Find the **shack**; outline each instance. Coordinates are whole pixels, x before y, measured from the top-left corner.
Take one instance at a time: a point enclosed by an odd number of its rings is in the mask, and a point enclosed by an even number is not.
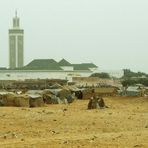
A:
[[[114,87],[97,87],[99,88],[94,88],[95,95],[102,96],[116,96],[118,93],[118,88]]]
[[[128,96],[132,96],[133,97],[137,96],[141,96],[141,88],[140,90],[138,86],[129,86],[125,91],[125,95]]]

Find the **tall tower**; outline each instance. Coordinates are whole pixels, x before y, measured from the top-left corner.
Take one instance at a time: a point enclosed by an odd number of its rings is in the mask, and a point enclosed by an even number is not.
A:
[[[12,69],[19,68],[24,66],[24,30],[22,29],[20,29],[20,21],[17,15],[17,10],[15,16],[13,19],[13,25],[12,29],[9,29],[9,68]]]

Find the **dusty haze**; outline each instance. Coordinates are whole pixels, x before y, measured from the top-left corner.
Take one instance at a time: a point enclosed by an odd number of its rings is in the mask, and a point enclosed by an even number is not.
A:
[[[24,0],[6,0],[4,1],[0,1],[0,19],[1,17],[0,26],[0,66],[8,67],[8,29],[12,27],[12,18],[15,14],[15,9],[17,9],[21,22],[21,26],[25,31],[25,64],[29,63],[32,59],[43,58],[53,58],[57,60],[64,58],[72,63],[89,62],[93,62],[101,68],[106,69],[116,69],[129,68],[136,71],[141,71],[148,72],[147,64],[148,44],[148,0],[121,0],[123,1],[115,0],[105,0],[101,1],[95,0]]]

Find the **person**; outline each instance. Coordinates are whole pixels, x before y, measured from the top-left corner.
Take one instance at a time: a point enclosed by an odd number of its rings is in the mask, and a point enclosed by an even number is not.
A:
[[[88,104],[88,108],[86,109],[92,109],[92,107],[93,97],[91,97]]]
[[[92,97],[96,98],[94,97],[96,97],[95,90],[93,88],[91,91],[92,95],[91,93]]]
[[[103,109],[104,108],[108,108],[108,106],[106,106],[104,101],[102,97],[99,97],[97,98],[98,108]]]
[[[99,109],[108,108],[108,106],[106,106],[104,101],[102,97],[100,96],[101,97],[97,96],[92,96],[89,101],[88,104],[87,109]]]
[[[89,101],[88,105],[88,109],[94,109],[98,108],[97,101],[96,102],[96,97],[94,96],[92,96]]]

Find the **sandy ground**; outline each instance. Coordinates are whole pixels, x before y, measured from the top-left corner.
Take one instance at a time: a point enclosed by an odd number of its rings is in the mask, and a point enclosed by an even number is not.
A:
[[[120,98],[116,97],[114,98],[104,98],[105,102],[110,108],[103,109],[87,110],[87,106],[88,100],[77,100],[73,103],[69,105],[49,105],[45,107],[39,108],[27,108],[5,107],[0,107],[0,148],[54,148],[75,148],[73,147],[82,148],[90,148],[94,147],[98,148],[102,147],[107,148],[113,147],[114,148],[140,148],[148,148],[148,98]]]

